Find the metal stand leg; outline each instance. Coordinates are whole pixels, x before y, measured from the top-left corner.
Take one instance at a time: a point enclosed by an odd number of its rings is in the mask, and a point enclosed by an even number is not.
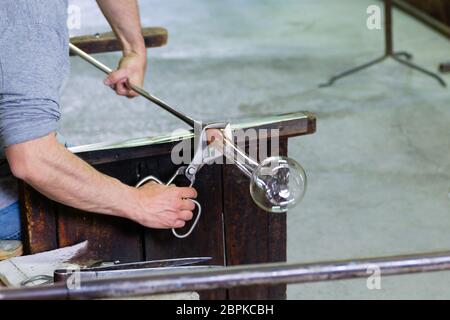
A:
[[[437,80],[443,87],[447,86],[445,81],[437,74],[427,70],[410,62],[409,60],[412,60],[413,56],[407,52],[393,52],[393,42],[392,19],[392,0],[385,0],[385,41],[386,45],[385,50],[385,55],[382,57],[352,69],[344,72],[338,75],[331,77],[329,81],[324,84],[322,84],[318,87],[326,87],[331,86],[340,79],[356,73],[370,67],[374,65],[382,62],[388,58],[391,58],[400,63],[415,70],[419,71]]]
[[[413,55],[407,52],[401,51],[403,52],[397,52],[392,55],[398,57],[403,57],[408,60],[412,60],[413,59]]]
[[[421,67],[416,65],[409,61],[398,58],[398,56],[392,56],[393,59],[406,66],[416,70],[436,79],[443,87],[447,87],[447,85],[445,81],[438,75]]]
[[[326,87],[331,86],[337,81],[340,79],[368,68],[381,62],[388,58],[388,56],[384,56],[380,58],[379,58],[360,66],[354,68],[337,75],[330,78],[328,82],[323,84],[319,85],[319,87]]]

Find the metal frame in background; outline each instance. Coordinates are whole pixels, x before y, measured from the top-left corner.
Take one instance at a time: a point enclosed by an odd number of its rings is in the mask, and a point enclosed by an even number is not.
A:
[[[409,52],[394,52],[393,37],[392,9],[393,5],[393,0],[384,0],[385,12],[385,54],[381,57],[367,63],[344,72],[330,78],[328,82],[319,86],[320,87],[328,87],[333,85],[336,81],[380,63],[389,58],[391,58],[400,63],[408,67],[425,74],[437,80],[443,87],[447,87],[446,82],[437,74],[423,68],[415,64],[410,61],[413,57]],[[400,58],[404,56],[404,59]]]
[[[88,299],[138,297],[163,293],[185,292],[259,285],[275,285],[279,284],[321,282],[347,279],[366,278],[373,276],[387,276],[438,271],[450,271],[450,252],[397,256],[389,257],[302,264],[277,263],[228,267],[203,271],[175,272],[168,274],[158,274],[110,279],[83,281],[77,285],[71,281],[36,287],[0,290],[0,300],[61,299]]]

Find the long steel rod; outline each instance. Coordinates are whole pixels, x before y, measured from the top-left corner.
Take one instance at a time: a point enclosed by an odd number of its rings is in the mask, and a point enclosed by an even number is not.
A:
[[[190,125],[193,129],[198,122],[192,118],[176,110],[169,105],[165,102],[158,98],[154,96],[142,88],[129,82],[129,87],[143,97],[164,109],[179,119]],[[113,72],[113,70],[74,45],[69,42],[69,47],[72,52],[77,55],[81,58],[105,73],[109,74]]]
[[[380,277],[404,274],[450,270],[450,252],[439,253],[388,257],[306,264],[294,264],[278,263],[242,266],[237,266],[205,271],[197,271],[114,279],[89,281],[83,282],[73,289],[69,289],[65,283],[31,288],[11,289],[0,291],[0,300],[9,299],[87,299],[141,296],[162,293],[208,290],[213,289],[257,285],[271,285],[291,283],[297,283],[318,282],[369,277],[374,272],[379,270]]]

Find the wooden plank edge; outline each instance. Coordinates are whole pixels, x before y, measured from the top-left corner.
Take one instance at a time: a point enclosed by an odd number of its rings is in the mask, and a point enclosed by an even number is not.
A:
[[[82,50],[90,54],[120,51],[122,50],[121,46],[114,33],[112,32],[103,33],[94,35],[89,35],[74,37],[70,38],[70,42]],[[165,28],[159,27],[149,27],[142,30],[146,47],[149,48],[161,47],[167,44],[168,38],[168,32]],[[74,55],[71,52],[70,55]]]

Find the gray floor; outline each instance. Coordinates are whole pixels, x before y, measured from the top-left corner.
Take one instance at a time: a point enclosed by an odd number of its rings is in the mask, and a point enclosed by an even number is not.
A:
[[[292,139],[289,154],[304,166],[309,176],[309,189],[304,202],[288,216],[288,258],[290,262],[301,262],[422,252],[450,249],[450,91],[442,88],[432,79],[390,61],[347,79],[328,89],[317,89],[317,85],[333,74],[381,55],[383,48],[383,31],[370,31],[365,27],[366,7],[374,1],[364,0],[305,0],[265,1],[249,0],[209,1],[141,0],[144,24],[166,26],[171,34],[169,46],[149,52],[150,67],[146,87],[193,116],[206,120],[300,110],[314,111],[318,117],[318,133],[312,136]],[[63,98],[64,106],[62,133],[71,141],[77,144],[124,139],[168,132],[180,126],[179,122],[161,111],[152,108],[142,100],[130,101],[116,97],[99,82],[103,75],[73,58],[73,71]],[[289,286],[289,298],[294,299],[450,298],[450,273],[432,274],[383,278],[381,290],[367,290],[365,280]],[[434,71],[439,62],[450,60],[450,42],[400,12],[395,12],[396,48],[413,52],[416,62]],[[91,6],[87,0],[72,1],[82,4],[83,29],[73,33],[98,32],[108,27],[97,11],[84,11]],[[97,56],[110,65],[114,64],[118,56],[111,54]]]

